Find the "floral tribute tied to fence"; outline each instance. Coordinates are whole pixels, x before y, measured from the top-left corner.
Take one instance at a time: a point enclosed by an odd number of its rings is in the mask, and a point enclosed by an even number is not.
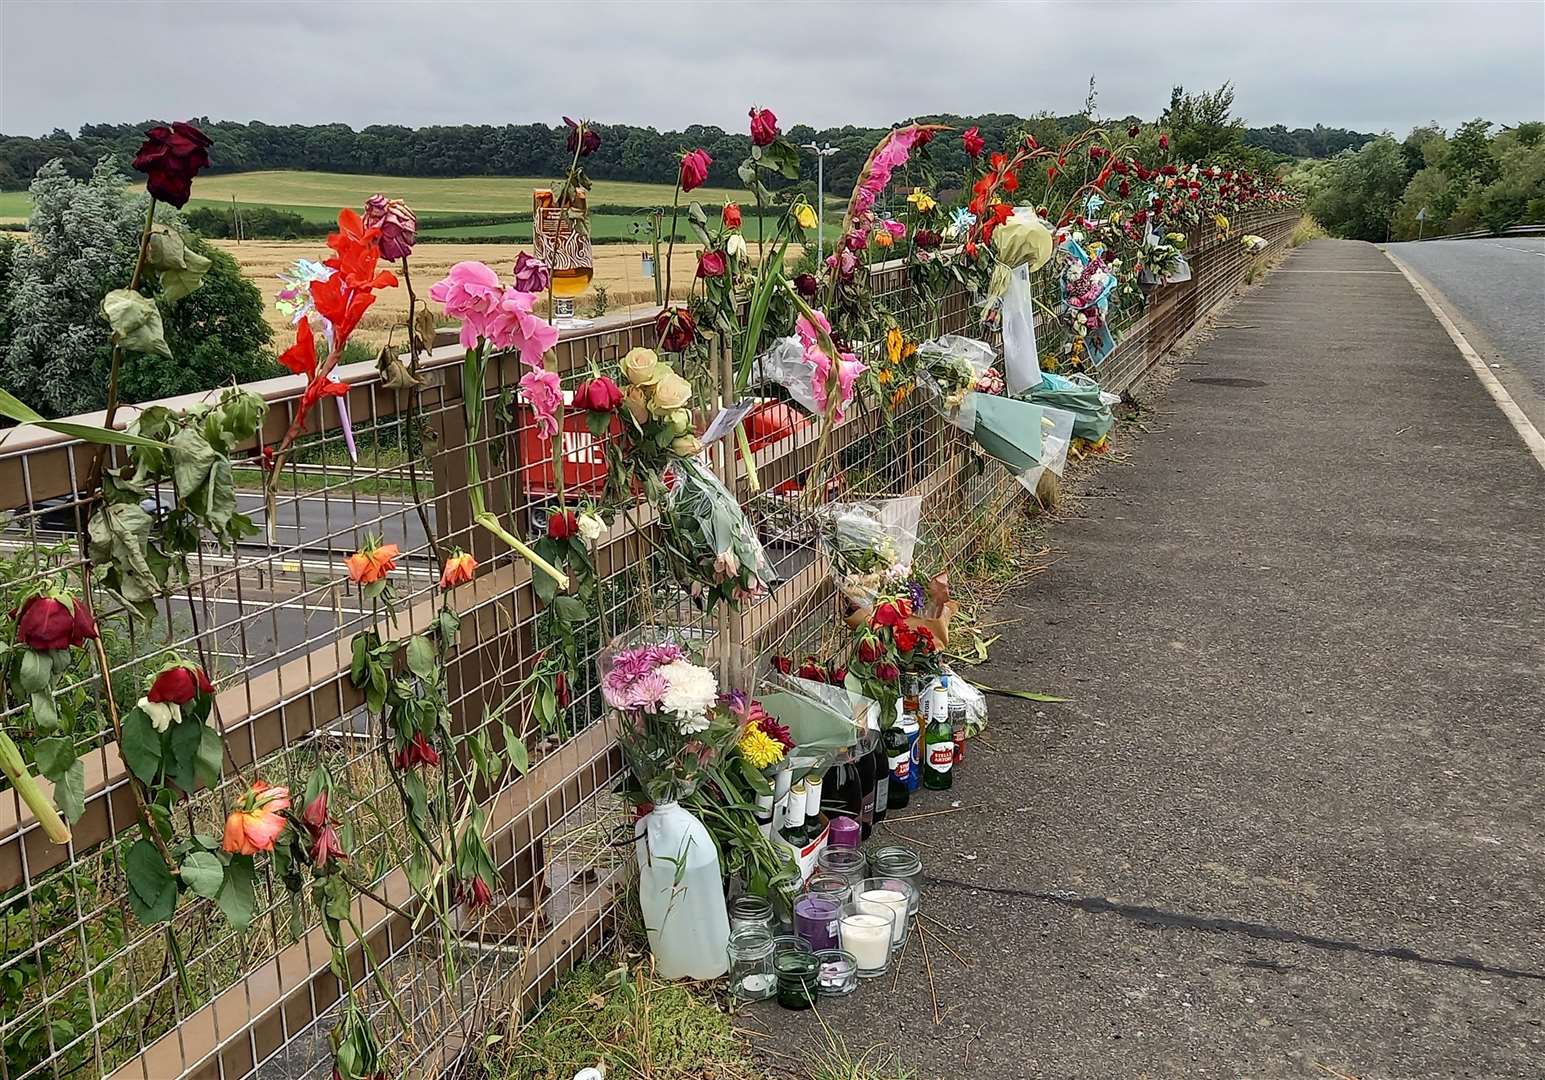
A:
[[[632,881],[661,974],[731,979],[734,994],[797,1006],[883,970],[915,904],[916,856],[893,850],[858,874],[848,848],[893,798],[947,784],[957,709],[971,731],[985,719],[981,696],[945,662],[953,611],[947,574],[1021,498],[1074,457],[1107,447],[1113,398],[1238,284],[1259,252],[1281,246],[1298,211],[1267,179],[1171,157],[1162,133],[1094,127],[1056,148],[1029,139],[991,152],[977,133],[918,123],[890,131],[863,165],[830,257],[792,262],[818,211],[794,193],[800,161],[771,110],[755,108],[739,177],[767,229],[750,245],[736,204],[707,209],[691,199],[713,165],[701,148],[681,152],[672,217],[685,218],[698,245],[696,277],[655,312],[558,329],[583,266],[458,264],[439,282],[414,281],[415,214],[387,192],[340,213],[326,250],[283,275],[275,300],[295,329],[280,358],[292,376],[148,404],[119,401],[120,374],[140,357],[167,354],[160,313],[199,287],[207,262],[186,246],[179,218],[211,145],[191,124],[152,129],[133,166],[147,176],[146,220],[132,277],[101,299],[112,360],[106,413],[56,422],[1,394],[0,481],[6,494],[0,742],[0,1078],[439,1075],[489,1028],[535,1009],[563,972],[614,935]],[[407,345],[365,365],[342,362],[353,328],[386,289],[408,295]],[[581,254],[594,128],[570,121],[571,170],[545,199]],[[956,206],[935,189],[927,147],[959,138],[975,165]],[[764,948],[769,921],[792,918],[813,951]]]

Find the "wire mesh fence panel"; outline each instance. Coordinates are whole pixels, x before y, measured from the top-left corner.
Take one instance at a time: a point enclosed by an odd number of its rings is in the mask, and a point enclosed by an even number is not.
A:
[[[817,540],[791,509],[808,485],[844,499],[920,496],[931,559],[941,567],[967,556],[1024,492],[1016,478],[942,418],[923,392],[881,385],[822,439],[817,424],[765,386],[750,443],[758,483],[724,438],[704,454],[756,524],[776,580],[763,596],[711,609],[679,582],[665,520],[642,497],[589,544],[596,587],[583,617],[560,620],[534,566],[474,520],[474,487],[503,528],[521,538],[541,535],[549,510],[603,495],[606,435],[594,436],[576,410],[548,442],[516,389],[523,369],[514,354],[492,357],[474,402],[463,399],[463,350],[450,344],[421,359],[418,387],[391,388],[372,364],[341,368],[349,426],[331,402],[312,410],[280,473],[271,480],[257,451],[281,437],[300,409],[298,379],[249,385],[269,403],[260,431],[233,463],[231,482],[253,532],[228,548],[202,542],[135,621],[103,607],[99,623],[114,693],[105,695],[90,658],[80,652],[55,680],[67,738],[81,755],[80,811],[70,844],[56,845],[11,788],[0,789],[0,1080],[78,1077],[325,1077],[346,987],[383,1030],[405,1030],[393,1059],[416,1076],[450,1069],[492,1024],[528,1013],[578,961],[617,934],[632,860],[632,806],[618,793],[625,769],[595,676],[595,656],[615,635],[645,623],[734,644],[753,656],[836,651],[836,592]],[[248,930],[234,930],[217,900],[184,895],[171,922],[145,927],[125,906],[126,862],[144,828],[115,730],[170,653],[194,658],[212,678],[222,778],[163,808],[177,836],[216,838],[253,776],[300,792],[314,768],[326,767],[354,891],[347,913],[346,967],[340,971],[315,898],[260,860]],[[437,926],[407,839],[415,825],[380,714],[351,676],[362,644],[436,634],[447,604],[460,622],[443,664],[444,702],[467,753],[438,767],[448,805],[481,817],[499,882],[490,906]],[[42,580],[78,578],[97,470],[95,449],[30,427],[3,433],[0,480],[8,513],[0,537],[0,599],[7,609]],[[1190,282],[1116,300],[1110,320],[1119,344],[1096,373],[1108,390],[1126,387],[1243,280],[1255,256],[1210,228],[1192,238]],[[922,304],[904,265],[875,268],[869,286],[909,342],[948,332],[982,336],[971,297],[961,286]],[[564,335],[555,365],[569,391],[595,366],[614,368],[632,347],[656,345],[655,321],[623,315]],[[398,546],[392,614],[349,579],[348,558],[375,538]],[[735,396],[732,381],[711,365],[693,376],[704,419]],[[1235,223],[1281,248],[1297,216],[1258,214]],[[441,566],[455,548],[479,560],[473,581],[441,590]],[[147,521],[165,514],[177,495],[156,485],[142,493]],[[1055,358],[1064,332],[1043,314],[1039,350]],[[3,723],[22,726],[26,703],[7,699]],[[220,397],[214,392],[164,403],[175,411]],[[1056,306],[1051,285],[1037,279],[1040,309]]]

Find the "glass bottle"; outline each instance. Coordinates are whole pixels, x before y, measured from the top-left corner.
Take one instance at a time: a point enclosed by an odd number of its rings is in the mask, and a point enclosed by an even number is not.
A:
[[[875,775],[875,785],[874,804],[872,818],[873,824],[879,825],[885,818],[889,808],[889,763],[884,744],[884,731],[879,734],[871,753]]]
[[[920,681],[915,675],[906,679],[902,702],[902,727],[908,738],[908,770],[904,780],[909,794],[918,790],[921,785],[922,722],[920,700]]]
[[[781,834],[782,839],[797,850],[802,849],[807,839],[806,818],[806,799],[807,789],[804,781],[799,781],[790,788],[788,806]]]
[[[955,754],[954,734],[949,715],[948,676],[941,676],[929,692],[928,711],[928,723],[924,738],[923,787],[935,790],[949,789],[952,785]]]
[[[915,719],[911,719],[910,733],[907,726],[910,718],[903,708],[897,723],[883,732],[883,741],[888,773],[886,786],[887,790],[888,809],[900,809],[908,806],[911,790],[907,780],[910,771],[911,742],[917,731]]]
[[[594,273],[588,209],[588,192],[582,188],[573,189],[567,205],[556,203],[552,189],[542,188],[533,191],[533,246],[536,257],[547,263],[551,273],[551,289],[554,300],[553,322],[560,326],[577,326],[585,324],[574,318],[574,299],[590,286]]]
[[[875,796],[878,779],[875,757],[876,747],[872,747],[855,761],[855,769],[859,794],[859,810],[857,817],[860,825],[862,838],[867,840],[871,833],[874,822]]]

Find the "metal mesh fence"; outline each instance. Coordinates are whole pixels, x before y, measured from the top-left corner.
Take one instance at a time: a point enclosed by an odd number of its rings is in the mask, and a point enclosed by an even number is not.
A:
[[[328,765],[354,871],[368,885],[351,912],[368,950],[352,949],[350,980],[366,980],[370,962],[395,990],[410,1035],[393,1041],[394,1061],[414,1076],[442,1073],[491,1022],[535,1008],[560,975],[616,933],[631,860],[631,814],[614,789],[623,769],[592,673],[577,680],[569,708],[544,731],[521,688],[554,638],[549,614],[535,596],[530,565],[470,522],[459,348],[446,345],[426,360],[420,390],[388,390],[369,364],[342,369],[359,452],[352,460],[331,409],[320,409],[285,469],[270,521],[256,457],[236,463],[237,499],[261,530],[234,550],[199,549],[177,594],[160,599],[152,624],[102,620],[120,709],[129,707],[168,648],[199,659],[217,685],[215,716],[225,747],[224,781],[175,807],[178,830],[217,835],[238,789],[254,774],[298,790],[313,765]],[[82,1077],[326,1077],[340,986],[311,901],[263,878],[251,930],[233,931],[208,902],[184,897],[172,927],[143,928],[125,910],[123,854],[138,830],[135,806],[90,665],[82,659],[64,681],[86,767],[86,807],[69,846],[52,845],[12,790],[0,791],[0,1080]],[[457,732],[484,733],[507,754],[501,720],[509,720],[529,748],[529,768],[473,792],[487,819],[501,885],[493,907],[456,927],[458,981],[447,983],[405,872],[404,817],[377,725],[348,676],[354,636],[375,629],[396,637],[427,629],[440,604],[436,545],[469,549],[482,563],[477,578],[450,595],[462,628],[447,664],[448,697]],[[584,673],[609,635],[646,619],[728,637],[758,654],[819,652],[835,624],[835,592],[812,538],[775,523],[816,458],[816,425],[790,424],[755,449],[762,490],[753,496],[725,441],[712,451],[761,533],[782,582],[757,603],[705,617],[674,580],[652,539],[661,527],[643,502],[595,543],[598,609],[578,630]],[[943,566],[965,554],[1023,491],[916,393],[889,411],[871,400],[833,430],[828,483],[845,497],[923,495],[930,559]],[[48,573],[77,573],[91,448],[29,428],[0,440],[0,484],[9,513],[0,536],[0,585],[7,603]],[[1250,261],[1237,242],[1208,232],[1192,239],[1192,282],[1117,303],[1111,323],[1121,344],[1098,373],[1108,389],[1122,389],[1240,283]],[[493,511],[517,534],[528,534],[555,496],[552,464],[514,390],[521,366],[504,356],[491,362],[483,391],[487,421],[475,447]],[[569,387],[594,363],[614,365],[633,345],[654,345],[652,320],[621,316],[564,336],[557,365]],[[373,534],[401,547],[397,625],[384,628],[347,578],[343,560]],[[915,339],[931,331],[974,332],[970,298],[959,288],[944,297],[936,325],[913,300],[905,267],[876,268],[871,289]],[[271,404],[261,439],[271,445],[293,418],[299,389],[290,378],[250,386]],[[594,447],[578,430],[564,436],[567,487],[580,494],[596,482]],[[1236,227],[1282,245],[1297,215],[1242,215]],[[364,993],[381,1031],[399,1024],[382,994]],[[1057,348],[1058,328],[1042,324],[1042,352]],[[20,724],[22,707],[11,701],[0,723]]]

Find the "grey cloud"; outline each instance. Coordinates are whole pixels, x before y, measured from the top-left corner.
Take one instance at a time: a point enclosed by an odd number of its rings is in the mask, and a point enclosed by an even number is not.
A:
[[[1176,82],[1196,90],[1234,82],[1237,111],[1253,124],[1324,125],[1399,132],[1432,119],[1449,126],[1478,115],[1509,124],[1545,113],[1545,6],[1540,3],[1219,3],[759,2],[524,3],[464,0],[373,2],[47,2],[4,0],[0,7],[0,132],[30,134],[92,122],[200,115],[241,120],[423,124],[554,122],[563,113],[672,129],[699,122],[738,130],[751,103],[773,106],[785,123],[882,125],[921,112],[1074,112],[1081,106],[1092,73],[1104,115],[1156,116]]]

